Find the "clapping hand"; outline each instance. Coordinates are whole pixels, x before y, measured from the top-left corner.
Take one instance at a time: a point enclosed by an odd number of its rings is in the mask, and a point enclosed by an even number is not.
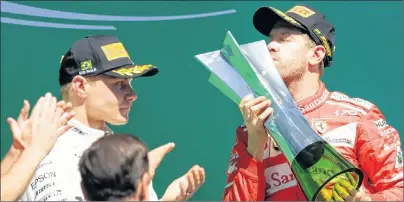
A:
[[[185,201],[191,198],[195,193],[202,185],[205,181],[205,173],[204,168],[201,167],[197,165],[195,165],[184,175],[181,177],[173,181],[168,187],[164,195],[161,200],[164,201]]]
[[[21,109],[17,120],[10,118],[7,120],[10,126],[13,137],[13,142],[12,149],[21,151],[26,149],[28,147],[33,146],[44,153],[48,153],[53,147],[56,141],[56,139],[71,127],[67,124],[70,119],[74,117],[74,113],[68,111],[72,108],[71,103],[65,103],[64,101],[56,102],[56,98],[50,93],[47,93],[44,97],[40,97],[33,109],[30,117],[28,119],[30,106],[29,102],[25,100],[23,108]]]

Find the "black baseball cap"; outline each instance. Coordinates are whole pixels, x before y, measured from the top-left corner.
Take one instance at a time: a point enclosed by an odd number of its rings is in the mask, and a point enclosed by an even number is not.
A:
[[[282,19],[294,26],[300,29],[309,35],[314,42],[318,45],[324,46],[326,50],[324,61],[324,66],[327,67],[331,65],[335,49],[335,28],[332,24],[328,22],[323,14],[319,12],[314,9],[304,5],[297,5],[285,12],[285,13],[275,8],[271,7],[262,7],[258,9],[255,13],[253,17],[253,23],[256,29],[261,33],[267,37],[274,26],[278,21]]]
[[[158,73],[157,67],[151,64],[135,64],[131,59],[123,44],[116,36],[108,35],[97,35],[95,36],[90,36],[77,40],[62,58],[60,62],[59,79],[59,84],[62,85],[70,83],[75,76],[80,75],[85,77],[98,75],[102,74],[114,77],[125,78],[132,78],[148,76],[152,76]]]

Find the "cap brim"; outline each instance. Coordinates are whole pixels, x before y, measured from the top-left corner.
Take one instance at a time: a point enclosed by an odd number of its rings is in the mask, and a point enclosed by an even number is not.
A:
[[[105,75],[121,78],[129,78],[146,77],[155,75],[158,73],[158,69],[156,66],[149,64],[143,64],[141,65],[129,65],[122,67],[103,73]]]
[[[294,26],[298,27],[296,28],[304,29],[304,27],[298,22],[283,12],[272,7],[260,7],[255,13],[253,17],[253,23],[256,29],[261,33],[266,36],[269,36],[269,34],[274,26],[278,21],[282,19]]]

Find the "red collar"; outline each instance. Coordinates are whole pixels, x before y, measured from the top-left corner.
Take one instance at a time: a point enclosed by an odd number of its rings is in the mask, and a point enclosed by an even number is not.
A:
[[[298,106],[302,113],[304,114],[309,112],[312,111],[320,106],[326,101],[329,96],[330,93],[329,92],[325,86],[323,82],[320,81],[320,87],[317,92],[313,95],[297,103]]]

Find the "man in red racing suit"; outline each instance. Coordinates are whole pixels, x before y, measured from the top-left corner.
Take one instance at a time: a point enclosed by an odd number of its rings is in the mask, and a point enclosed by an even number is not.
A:
[[[363,188],[370,196],[372,200],[383,201],[403,201],[403,164],[399,134],[395,129],[387,124],[384,116],[380,110],[370,102],[357,98],[351,98],[339,92],[329,92],[322,82],[319,91],[314,95],[298,102],[298,106],[315,131],[331,145],[345,158],[364,172]],[[274,149],[274,144],[270,141],[265,145],[264,160],[259,162],[252,158],[246,149],[248,132],[244,126],[239,126],[236,131],[236,141],[233,147],[229,166],[227,170],[228,179],[223,199],[225,201],[253,201],[307,200],[298,184],[284,155],[278,150]]]
[[[302,5],[297,5],[284,13],[272,7],[261,7],[255,12],[253,20],[254,26],[259,32],[268,37],[268,49],[273,59],[274,64],[292,95],[304,116],[319,135],[339,152],[345,159],[363,171],[364,177],[362,185],[358,192],[347,193],[343,195],[333,193],[332,197],[337,200],[354,200],[403,201],[403,161],[399,134],[393,126],[388,125],[383,114],[374,104],[359,98],[351,98],[339,92],[329,92],[320,79],[323,69],[331,65],[335,49],[335,28],[321,13],[309,7]],[[299,200],[308,200],[299,186],[286,158],[271,139],[264,126],[264,121],[272,114],[271,101],[262,97],[254,98],[247,96],[240,102],[239,106],[246,126],[238,127],[236,133],[236,141],[233,147],[227,172],[228,177],[223,198],[224,201],[267,200],[273,201],[284,200],[294,201]],[[328,171],[323,168],[317,168],[311,167],[311,172],[327,175]]]

